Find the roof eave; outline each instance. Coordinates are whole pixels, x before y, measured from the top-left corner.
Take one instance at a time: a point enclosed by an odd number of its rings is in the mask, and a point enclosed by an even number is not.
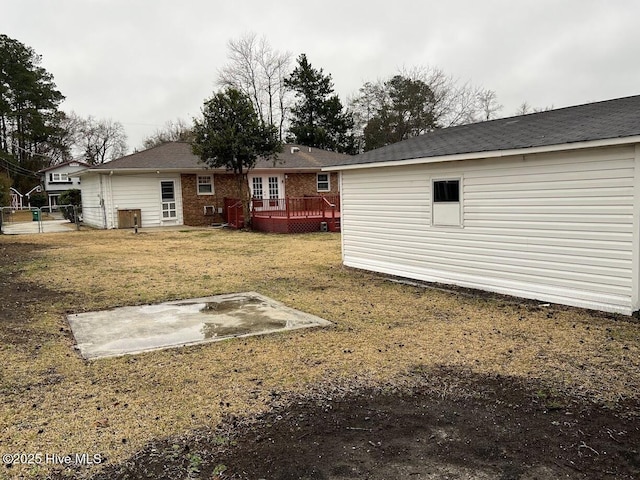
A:
[[[504,157],[531,154],[556,152],[561,151],[624,145],[631,144],[640,143],[640,135],[626,137],[594,140],[589,141],[523,148],[503,150],[474,152],[430,157],[423,157],[401,160],[396,160],[355,164],[335,165],[322,168],[322,171],[337,171],[385,167],[448,162],[455,161]]]
[[[156,174],[169,173],[197,173],[209,171],[216,172],[220,170],[204,167],[199,168],[115,168],[111,169],[103,168],[86,169],[74,174],[74,176],[82,176],[93,173],[110,175],[115,174],[141,174],[152,173]]]

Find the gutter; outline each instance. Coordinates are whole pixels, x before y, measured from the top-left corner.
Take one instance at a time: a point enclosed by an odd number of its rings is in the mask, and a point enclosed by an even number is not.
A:
[[[340,171],[395,166],[401,166],[438,163],[466,160],[494,158],[564,151],[627,145],[640,143],[640,135],[628,137],[551,145],[535,147],[529,147],[514,149],[474,152],[428,157],[423,157],[399,160],[393,160],[352,164],[335,165],[322,168],[322,171]]]

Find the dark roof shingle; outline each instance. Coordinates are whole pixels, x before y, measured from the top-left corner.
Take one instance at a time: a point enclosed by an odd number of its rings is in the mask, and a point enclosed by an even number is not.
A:
[[[588,141],[618,138],[640,135],[640,95],[512,117],[436,130],[428,133],[351,157],[336,165],[351,165],[434,157],[462,154],[507,150],[566,144]]]
[[[94,167],[91,170],[143,169],[174,170],[190,170],[207,168],[200,158],[192,153],[191,144],[184,142],[168,142],[146,150],[128,155]],[[351,156],[319,149],[290,144],[285,144],[282,152],[277,154],[277,160],[261,158],[256,162],[256,168],[261,169],[265,168],[296,169],[306,169],[319,170],[325,166],[342,162]]]

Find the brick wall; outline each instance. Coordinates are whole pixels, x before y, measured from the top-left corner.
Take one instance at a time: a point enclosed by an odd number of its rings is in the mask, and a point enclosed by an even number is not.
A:
[[[197,195],[197,174],[181,174],[181,181],[183,200],[183,208],[184,224],[191,226],[205,226],[224,221],[223,216],[218,213],[218,209],[224,208],[224,198],[239,198],[235,177],[231,174],[213,174],[214,190],[213,195]],[[288,173],[285,182],[285,192],[287,196],[296,197],[339,194],[338,174],[334,172],[330,174],[330,192],[317,192],[317,186],[316,173]],[[204,206],[213,206],[213,213],[208,208],[208,215],[204,213]]]
[[[233,175],[217,174],[213,175],[214,189],[213,195],[198,195],[197,190],[197,174],[181,174],[181,180],[183,203],[183,208],[184,224],[192,226],[204,226],[223,222],[222,215],[218,213],[218,209],[224,207],[224,197],[230,197],[237,198],[237,186]],[[208,214],[204,215],[204,206],[213,206],[213,215],[208,208]]]
[[[294,197],[329,195],[337,195],[339,192],[338,175],[335,171],[330,174],[330,186],[331,190],[328,192],[317,192],[317,184],[316,173],[289,173],[286,175],[285,186],[285,196]]]

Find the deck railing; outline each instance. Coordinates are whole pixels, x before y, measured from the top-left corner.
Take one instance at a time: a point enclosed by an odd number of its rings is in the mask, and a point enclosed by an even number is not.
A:
[[[224,197],[224,210],[226,217],[226,221],[231,227],[240,229],[244,227],[244,222],[243,207],[242,202],[237,199],[229,198]]]
[[[278,199],[260,199],[254,198],[251,202],[251,209],[252,215],[293,218],[298,217],[314,217],[335,218],[335,214],[340,211],[340,197],[336,195],[328,196],[289,197]]]
[[[325,221],[331,231],[340,231],[340,199],[339,195],[288,197],[280,199],[262,199],[252,198],[250,206],[250,214],[253,219],[292,219],[292,221]],[[224,204],[225,220],[231,228],[244,228],[244,219],[242,202],[234,198],[224,198]]]

